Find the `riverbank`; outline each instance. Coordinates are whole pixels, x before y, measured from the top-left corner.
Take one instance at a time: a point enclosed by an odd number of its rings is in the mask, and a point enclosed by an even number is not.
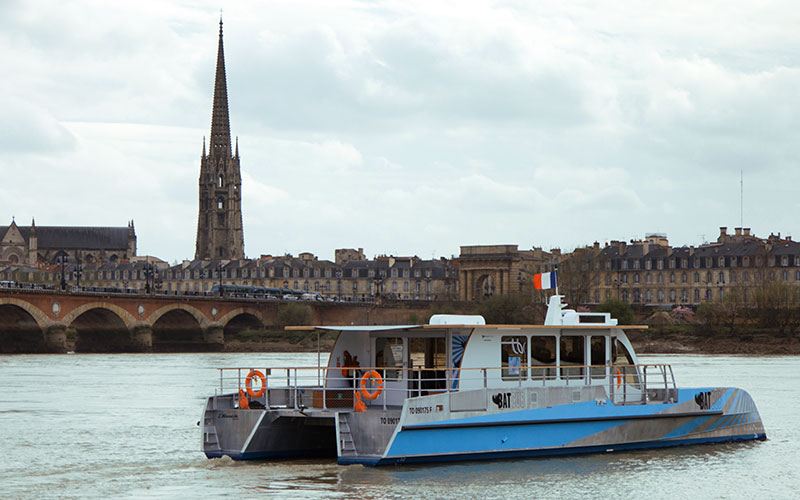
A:
[[[781,335],[776,333],[748,332],[729,334],[717,334],[689,329],[670,331],[649,330],[626,332],[638,354],[725,354],[758,356],[763,355],[800,355],[800,337]]]

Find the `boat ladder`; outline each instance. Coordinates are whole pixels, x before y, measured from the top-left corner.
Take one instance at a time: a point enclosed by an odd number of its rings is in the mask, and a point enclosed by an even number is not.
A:
[[[218,437],[214,421],[214,412],[207,409],[204,414],[203,429],[203,451],[208,452],[218,452],[222,450],[219,444]]]
[[[340,451],[340,456],[357,456],[358,454],[355,448],[349,424],[347,420],[347,415],[343,413],[337,413],[338,424],[338,428]]]

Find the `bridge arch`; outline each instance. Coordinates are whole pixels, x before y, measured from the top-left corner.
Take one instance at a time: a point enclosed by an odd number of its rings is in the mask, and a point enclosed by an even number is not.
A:
[[[29,303],[13,298],[0,299],[0,353],[43,352],[47,350],[44,331],[47,319],[39,309]]]
[[[80,316],[89,311],[95,309],[103,309],[113,313],[122,321],[126,328],[130,329],[136,324],[136,320],[134,316],[123,308],[111,303],[99,301],[100,302],[92,302],[84,304],[70,311],[61,321],[68,326],[69,326]]]
[[[208,347],[205,341],[205,332],[211,323],[200,310],[183,303],[165,306],[155,311],[147,317],[147,322],[152,326],[152,346],[154,351],[166,352],[183,351],[205,351]]]
[[[178,303],[180,304],[171,304],[160,308],[151,313],[146,319],[145,322],[151,325],[155,325],[155,323],[165,315],[173,311],[180,310],[185,312],[193,317],[201,328],[205,328],[211,323],[202,311],[188,304]]]
[[[42,331],[53,322],[48,318],[47,314],[40,309],[29,302],[19,299],[11,297],[5,298],[0,297],[0,306],[5,305],[9,305],[16,306],[28,313],[35,321],[37,325]]]
[[[230,311],[219,319],[219,323],[223,326],[225,338],[246,329],[252,329],[256,330],[265,328],[265,323],[263,315],[260,311],[245,307],[241,307]]]

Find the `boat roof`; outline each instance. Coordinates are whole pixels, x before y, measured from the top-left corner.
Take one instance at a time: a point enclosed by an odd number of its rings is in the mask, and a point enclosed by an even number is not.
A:
[[[351,332],[366,332],[411,330],[473,329],[491,329],[508,330],[531,329],[589,330],[608,330],[612,329],[635,330],[642,330],[647,329],[648,325],[593,325],[589,324],[571,325],[515,325],[511,324],[477,325],[463,324],[465,325],[376,325],[356,326],[352,325],[330,326],[319,325],[299,326],[285,326],[286,331],[310,331],[317,330]]]

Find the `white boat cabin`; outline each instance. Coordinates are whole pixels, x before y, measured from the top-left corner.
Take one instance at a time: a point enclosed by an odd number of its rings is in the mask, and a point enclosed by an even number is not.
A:
[[[637,391],[641,374],[636,367],[638,361],[628,339],[608,313],[581,313],[564,308],[560,296],[552,296],[545,325],[486,325],[481,316],[434,315],[428,325],[327,327],[319,326],[314,329],[340,331],[339,336],[329,358],[325,380],[326,393],[333,389],[352,390],[360,384],[363,376],[373,369],[379,374],[383,384],[380,397],[365,401],[366,405],[402,406],[407,397],[484,388],[599,385],[624,390]]]

